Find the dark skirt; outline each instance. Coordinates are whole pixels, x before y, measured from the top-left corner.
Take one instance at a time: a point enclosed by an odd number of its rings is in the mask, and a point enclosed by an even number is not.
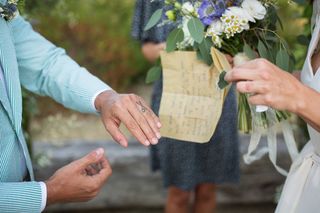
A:
[[[203,183],[211,183],[215,184],[228,183],[236,183],[239,179],[239,147],[237,125],[237,112],[235,91],[231,90],[228,95],[225,102],[221,119],[214,134],[209,143],[201,144],[180,141],[168,138],[162,138],[157,146],[151,146],[151,162],[153,171],[161,169],[165,187],[171,186],[175,186],[185,190],[190,190],[194,189],[196,185]],[[165,41],[169,32],[175,27],[168,25],[160,27],[155,27],[148,31],[143,30],[154,11],[164,6],[164,0],[157,0],[153,1],[147,0],[137,0],[133,21],[132,30],[132,36],[142,43],[149,41],[159,43]],[[152,99],[152,108],[157,113],[159,109],[162,91],[162,79],[155,83]]]
[[[236,94],[234,88],[232,88],[226,98],[223,109],[222,115],[213,136],[208,143],[202,144],[181,141],[169,138],[161,138],[159,144],[151,147],[151,165],[153,171],[161,170],[165,187],[174,186],[187,191],[192,190],[199,184],[204,183],[220,184],[225,183],[237,183],[239,180],[239,142],[237,126],[237,115]],[[152,108],[157,114],[159,111],[162,90],[162,79],[155,83],[152,98]]]

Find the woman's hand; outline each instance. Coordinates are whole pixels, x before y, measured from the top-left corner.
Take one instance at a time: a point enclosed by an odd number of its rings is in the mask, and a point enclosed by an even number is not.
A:
[[[306,105],[303,98],[305,94],[305,87],[294,76],[282,70],[273,64],[264,59],[256,59],[245,64],[234,68],[225,75],[225,80],[229,82],[237,82],[237,90],[242,93],[248,93],[253,95],[249,98],[249,102],[254,105],[264,105],[281,110],[287,110],[296,113]]]
[[[166,48],[166,44],[164,43],[157,43],[151,42],[147,42],[142,45],[142,52],[144,56],[148,61],[153,63],[154,62],[159,58],[160,54],[160,52]]]

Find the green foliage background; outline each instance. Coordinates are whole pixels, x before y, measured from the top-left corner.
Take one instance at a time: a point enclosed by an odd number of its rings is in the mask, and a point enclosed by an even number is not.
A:
[[[110,84],[113,88],[123,90],[135,81],[139,76],[143,76],[146,70],[148,65],[141,54],[139,45],[130,38],[131,22],[135,1],[131,0],[123,0],[119,1],[111,0],[97,0],[93,1],[83,0],[44,0],[40,1],[34,0],[26,0],[25,8],[28,18],[32,21],[35,28],[48,39],[57,45],[65,48],[70,55],[79,63]]]

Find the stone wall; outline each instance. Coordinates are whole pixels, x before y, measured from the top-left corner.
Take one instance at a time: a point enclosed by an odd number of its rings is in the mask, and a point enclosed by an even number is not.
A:
[[[44,168],[35,166],[37,180],[45,180],[57,169],[71,161],[78,159],[98,147],[104,147],[108,158],[113,168],[113,174],[99,196],[95,199],[87,203],[77,204],[70,204],[56,205],[49,208],[49,210],[78,210],[112,208],[162,208],[165,201],[165,191],[162,186],[161,177],[161,173],[151,173],[149,167],[149,151],[136,142],[130,142],[129,148],[125,149],[112,141],[96,141],[67,141],[61,146],[55,146],[50,143],[42,142],[35,142],[34,151],[36,155],[41,153],[50,156],[52,164]],[[256,162],[251,165],[245,165],[241,159],[241,180],[239,185],[227,185],[219,186],[218,193],[218,202],[221,204],[249,204],[270,203],[274,201],[276,188],[284,182],[284,177],[278,174],[268,159],[268,157],[265,157],[261,160]],[[290,162],[283,140],[279,138],[279,157],[278,162],[288,170]],[[249,140],[249,136],[241,135],[241,153],[245,153]]]

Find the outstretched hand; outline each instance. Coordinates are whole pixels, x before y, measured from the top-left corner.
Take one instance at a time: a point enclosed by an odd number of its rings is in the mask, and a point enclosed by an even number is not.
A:
[[[132,135],[136,137],[139,142],[148,147],[151,144],[157,144],[161,136],[160,131],[161,124],[159,119],[148,106],[141,97],[133,94],[119,94],[112,90],[101,93],[98,97],[95,102],[96,107],[101,114],[102,120],[106,129],[111,135],[113,139],[126,148],[128,144],[128,140],[120,130],[119,127],[122,122],[132,134]]]

